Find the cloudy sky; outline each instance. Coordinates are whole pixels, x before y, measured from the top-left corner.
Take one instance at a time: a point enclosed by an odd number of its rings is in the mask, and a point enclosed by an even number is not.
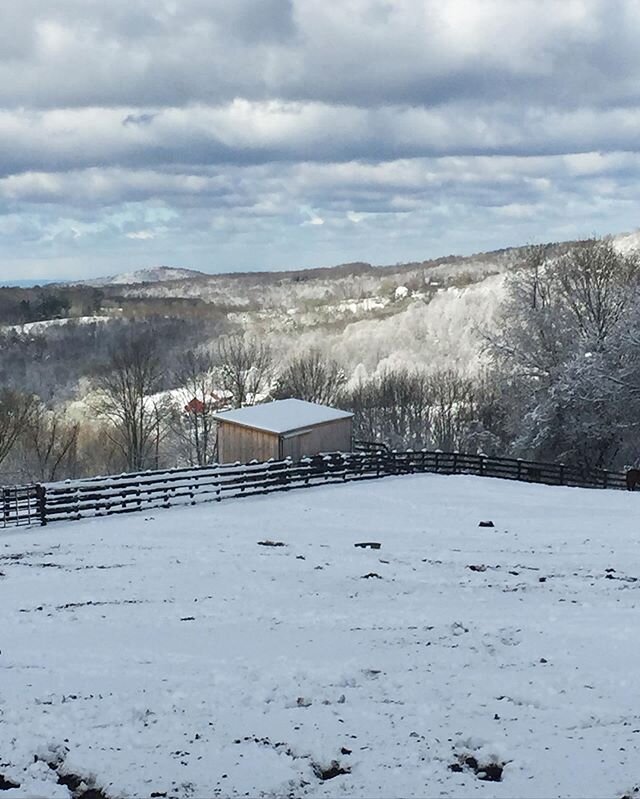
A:
[[[160,264],[218,271],[307,267],[357,260],[386,263],[635,229],[640,224],[640,5],[635,0],[54,0],[4,0],[0,33],[0,279],[95,276]]]

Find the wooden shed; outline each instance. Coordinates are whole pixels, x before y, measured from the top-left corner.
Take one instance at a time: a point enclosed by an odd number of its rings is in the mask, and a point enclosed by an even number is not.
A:
[[[352,440],[353,414],[339,409],[295,399],[285,399],[216,414],[218,450],[218,461],[222,463],[237,462],[247,463],[252,460],[265,461],[271,458],[278,460],[289,457],[295,460],[323,452],[352,451]]]

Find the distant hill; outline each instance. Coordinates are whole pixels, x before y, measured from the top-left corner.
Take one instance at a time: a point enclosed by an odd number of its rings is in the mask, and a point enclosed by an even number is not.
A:
[[[163,266],[158,266],[101,278],[73,282],[79,284],[91,286],[131,285],[135,284],[154,283],[177,280],[184,280],[205,277],[206,273],[196,270]]]
[[[160,266],[50,288],[54,314],[41,309],[41,291],[8,288],[0,292],[0,326],[38,322],[37,335],[53,339],[62,333],[60,302],[69,301],[69,319],[91,318],[91,324],[82,325],[82,339],[100,323],[98,342],[107,342],[109,334],[128,322],[171,320],[174,325],[167,341],[168,348],[177,329],[194,329],[186,346],[215,349],[218,336],[230,333],[243,333],[269,343],[277,363],[316,348],[338,361],[353,384],[393,369],[453,370],[468,376],[478,373],[487,364],[486,337],[495,327],[506,290],[507,276],[528,257],[528,247],[522,246],[464,256],[448,255],[435,259],[381,266],[359,261],[328,267],[272,272],[209,274],[198,270]],[[612,237],[617,247],[627,252],[640,249],[640,230]],[[547,258],[556,258],[577,242],[548,243]],[[32,315],[25,319],[22,301],[31,302]],[[74,364],[68,370],[75,375],[78,367]],[[55,324],[43,325],[50,318]]]
[[[0,288],[29,288],[37,286],[43,286],[52,284],[59,282],[51,279],[39,278],[41,279],[16,280],[4,279],[0,279]]]

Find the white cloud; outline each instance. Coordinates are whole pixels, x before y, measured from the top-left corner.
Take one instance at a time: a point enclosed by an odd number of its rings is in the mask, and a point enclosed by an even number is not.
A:
[[[138,257],[141,241],[160,258],[206,268],[269,267],[361,259],[395,260],[620,228],[637,224],[640,124],[640,10],[635,0],[483,0],[341,0],[151,0],[96,2],[25,0],[4,10],[0,39],[0,230],[4,231],[0,273],[23,259],[52,257],[43,247],[55,241],[57,263],[71,270],[112,258],[117,272],[122,258]]]
[[[315,210],[311,208],[303,205],[300,209],[300,213],[304,215],[307,218],[300,224],[303,226],[320,226],[324,225],[325,221]]]
[[[150,230],[141,230],[127,233],[126,236],[127,238],[135,240],[147,240],[154,239],[156,234]]]

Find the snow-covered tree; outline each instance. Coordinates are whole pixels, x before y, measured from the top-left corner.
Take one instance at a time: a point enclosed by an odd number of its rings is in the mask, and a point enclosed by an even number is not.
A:
[[[277,400],[291,397],[322,404],[331,405],[335,403],[346,380],[345,374],[339,363],[333,359],[324,356],[319,349],[313,348],[307,352],[291,359],[286,365],[278,377],[273,395]]]
[[[640,386],[640,367],[634,375],[632,365],[640,360],[633,353],[640,349],[632,331],[637,329],[640,288],[640,262],[637,256],[620,253],[609,239],[593,239],[577,244],[551,260],[543,249],[533,248],[522,266],[514,272],[508,283],[508,295],[500,317],[500,328],[489,344],[496,365],[517,387],[512,410],[513,450],[515,454],[543,459],[558,460],[585,467],[614,465],[629,449],[629,438],[635,435],[638,403],[633,399],[632,385]]]

